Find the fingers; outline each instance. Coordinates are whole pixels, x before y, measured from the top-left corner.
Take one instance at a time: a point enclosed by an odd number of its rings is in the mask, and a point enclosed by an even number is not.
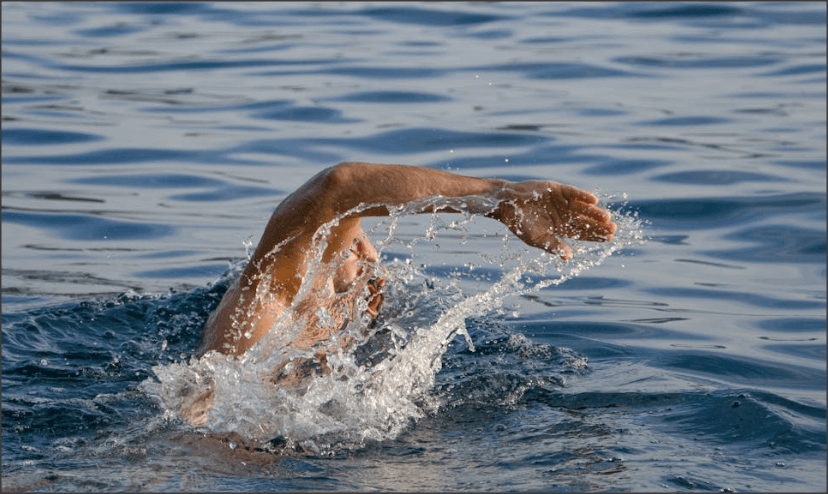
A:
[[[611,220],[611,216],[608,212],[595,208],[585,210],[572,216],[569,222],[566,233],[568,236],[590,241],[610,241],[618,226]]]
[[[572,228],[567,232],[567,236],[575,239],[594,242],[608,242],[612,240],[615,229],[614,226],[595,226],[589,223],[583,224],[578,224],[576,221]]]
[[[590,241],[610,241],[617,228],[616,224],[612,220],[609,212],[597,206],[598,198],[591,193],[572,188],[564,192],[564,197],[568,200],[567,211],[564,216],[568,216],[569,220],[564,232],[567,236]]]
[[[378,258],[378,253],[368,239],[363,235],[355,240],[355,245],[352,249],[360,258],[368,261],[369,262],[377,262]]]
[[[566,243],[562,241],[558,241],[558,247],[556,253],[564,260],[569,260],[572,256],[572,252],[570,247]]]
[[[381,292],[381,288],[385,285],[385,278],[372,278],[368,283],[369,296],[367,297],[368,305],[366,312],[374,319],[378,317],[378,310],[383,301],[384,296]]]
[[[579,214],[587,215],[596,219],[605,221],[609,219],[609,213],[603,209],[597,206],[597,203],[588,203],[578,200],[571,200],[568,204],[569,210]]]
[[[567,260],[571,258],[572,254],[571,248],[562,240],[558,237],[553,228],[550,227],[544,232],[537,237],[531,238],[525,235],[520,238],[528,244],[542,249],[552,254],[559,255],[563,260]]]
[[[557,234],[584,241],[605,242],[611,241],[617,228],[609,212],[597,206],[598,198],[592,194],[575,189],[575,191],[563,196],[569,200],[561,214],[562,223],[558,228],[553,228],[553,235]],[[572,255],[572,250],[567,244],[559,239],[556,245],[549,245],[554,249],[546,249],[550,252],[557,253],[564,260],[570,259]]]
[[[569,260],[572,256],[572,251],[569,245],[563,241],[553,236],[553,241],[548,243],[546,250],[551,253],[559,255],[564,261]]]
[[[591,193],[572,186],[562,186],[562,195],[570,202],[579,202],[591,205],[596,205],[599,201],[598,197]]]

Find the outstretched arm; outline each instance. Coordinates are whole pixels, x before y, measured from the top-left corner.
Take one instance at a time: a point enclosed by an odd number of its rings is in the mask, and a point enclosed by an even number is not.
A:
[[[298,292],[312,251],[313,237],[320,227],[361,206],[377,205],[341,218],[331,230],[322,261],[329,262],[344,249],[350,248],[364,236],[359,224],[360,216],[387,216],[391,209],[429,198],[436,198],[418,212],[442,211],[459,212],[455,198],[482,197],[484,201],[464,201],[466,211],[487,216],[500,221],[527,244],[569,258],[572,250],[558,238],[562,236],[591,241],[609,241],[616,229],[609,213],[597,207],[598,199],[588,192],[552,181],[509,182],[505,180],[469,177],[438,170],[410,166],[361,163],[343,163],[318,173],[276,207],[255,252],[236,286],[230,289],[206,324],[201,346],[202,353],[213,349],[238,354],[242,353],[268,331],[277,314],[288,307]],[[240,340],[230,335],[245,331],[244,325],[253,326],[251,336]],[[250,322],[253,313],[257,314],[255,324]]]
[[[361,204],[380,204],[399,206],[424,198],[439,196],[449,199],[461,197],[478,196],[490,200],[483,203],[466,201],[466,210],[472,213],[483,214],[500,221],[527,244],[570,258],[571,251],[566,244],[559,240],[559,235],[591,241],[607,241],[611,239],[616,227],[607,211],[597,207],[598,199],[591,193],[552,181],[535,181],[513,182],[497,179],[474,178],[432,169],[400,165],[381,165],[362,163],[345,163],[325,171],[331,180],[329,209],[322,218],[331,218]],[[447,200],[444,205],[426,208],[422,212],[432,211],[436,207],[438,211],[457,212],[456,201]],[[360,216],[388,215],[388,208],[380,207],[363,211]]]
[[[496,207],[468,201],[467,212],[486,215],[502,222],[527,244],[552,252],[558,252],[565,258],[571,257],[571,251],[557,236],[563,236],[591,241],[609,241],[616,229],[608,212],[597,207],[598,199],[591,193],[552,181],[509,182],[505,180],[468,177],[438,170],[404,165],[386,165],[363,163],[344,163],[322,171],[290,196],[274,211],[254,258],[263,255],[288,236],[314,233],[319,226],[360,205],[383,204],[360,212],[355,216],[381,216],[389,214],[389,207],[399,207],[418,200],[438,196],[453,198],[476,196],[494,200]],[[454,201],[448,201],[443,205],[436,201],[438,211],[459,212]],[[428,207],[419,212],[430,212],[436,207]],[[328,246],[331,250],[343,246]]]

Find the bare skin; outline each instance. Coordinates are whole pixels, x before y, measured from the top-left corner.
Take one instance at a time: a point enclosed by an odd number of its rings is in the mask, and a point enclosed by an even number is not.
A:
[[[314,283],[318,297],[303,298],[304,307],[295,307],[294,311],[313,314],[318,306],[355,303],[336,296],[343,293],[358,293],[361,285],[369,287],[368,314],[375,317],[381,303],[382,273],[373,272],[378,255],[360,227],[360,217],[389,215],[389,209],[427,198],[439,198],[418,212],[460,212],[455,198],[482,197],[495,201],[496,206],[473,200],[464,201],[464,210],[500,221],[525,243],[569,259],[572,251],[559,237],[567,237],[590,241],[610,241],[617,228],[609,213],[597,206],[598,199],[591,193],[552,181],[511,182],[506,180],[468,177],[438,170],[409,166],[346,162],[323,170],[280,203],[273,212],[255,252],[239,280],[226,292],[219,305],[206,322],[198,352],[202,355],[212,350],[237,357],[247,351],[268,332],[278,317],[291,305],[298,294],[313,251],[315,234],[321,227],[359,206],[377,205],[342,218],[331,229],[321,261],[331,268]],[[309,349],[319,342],[334,336],[336,325],[324,327],[308,316],[304,330],[289,343],[296,348]],[[210,405],[205,403],[204,409],[192,410],[191,424],[203,423]],[[280,376],[280,369],[275,369],[273,381],[282,384],[295,384],[295,376]],[[325,352],[321,350],[316,355],[324,370]]]

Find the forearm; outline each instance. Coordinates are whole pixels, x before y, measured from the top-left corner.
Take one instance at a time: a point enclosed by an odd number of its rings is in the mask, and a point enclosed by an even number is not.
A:
[[[421,212],[428,212],[433,210],[458,212],[462,209],[470,213],[489,214],[498,200],[507,198],[507,181],[503,180],[463,176],[443,171],[404,165],[386,165],[363,163],[343,163],[326,170],[326,194],[331,200],[325,205],[330,209],[324,213],[323,217],[340,215],[359,206],[380,205],[358,212],[358,216],[388,215],[391,208],[399,207],[428,198],[446,198],[446,201],[430,201]],[[487,199],[483,201],[467,201],[461,209],[452,198],[472,198]]]
[[[616,229],[610,214],[598,206],[599,199],[592,194],[572,186],[546,180],[532,180],[520,182],[463,176],[432,169],[398,165],[381,165],[361,163],[344,163],[327,170],[331,201],[326,216],[340,215],[357,207],[378,204],[383,206],[361,210],[355,216],[382,215],[389,214],[389,208],[412,204],[418,208],[407,212],[447,211],[481,214],[499,221],[529,245],[558,253],[566,259],[572,254],[570,248],[559,240],[559,236],[591,241],[609,241]],[[435,199],[417,203],[428,198]]]
[[[287,278],[279,276],[284,284],[291,273],[301,273],[304,256],[313,236],[322,225],[337,220],[325,257],[326,263],[334,249],[340,249],[359,233],[359,218],[363,216],[385,216],[398,207],[414,204],[418,208],[407,212],[443,211],[482,214],[501,222],[528,244],[554,252],[558,246],[557,235],[602,241],[609,240],[616,227],[611,223],[609,214],[596,207],[598,199],[590,193],[551,181],[512,182],[500,179],[468,177],[438,170],[404,165],[389,165],[347,162],[328,168],[319,173],[279,204],[271,217],[246,273],[252,275],[258,270],[257,262],[280,245],[278,267]],[[346,240],[344,245],[337,241],[339,237]]]

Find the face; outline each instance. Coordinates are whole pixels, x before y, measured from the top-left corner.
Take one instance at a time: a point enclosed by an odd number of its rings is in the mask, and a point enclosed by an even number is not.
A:
[[[383,297],[381,290],[385,283],[385,278],[377,275],[378,268],[382,269],[377,265],[378,253],[365,236],[360,236],[354,242],[351,248],[343,254],[344,259],[341,260],[332,280],[332,286],[335,293],[339,294],[348,293],[353,296],[360,294],[363,287],[367,285],[368,293],[367,300],[368,304],[367,311],[372,318],[376,319]]]
[[[305,363],[311,367],[296,367],[296,371],[282,375],[280,368],[274,370],[273,382],[283,385],[295,385],[306,375],[305,371],[312,368],[324,375],[329,372],[326,362],[324,348],[333,340],[342,349],[352,348],[357,339],[345,329],[353,321],[361,321],[364,314],[359,312],[359,305],[365,307],[365,312],[375,321],[383,299],[382,288],[385,282],[385,270],[377,264],[378,254],[365,236],[359,235],[350,248],[338,254],[326,265],[328,269],[317,273],[314,289],[295,305],[294,322],[300,324],[303,329],[289,345],[302,350],[310,350],[322,342],[323,345],[312,359],[307,359]],[[365,297],[368,306],[362,305],[360,297]]]
[[[318,281],[314,290],[298,303],[294,315],[299,318],[304,329],[299,337],[292,342],[294,346],[306,349],[342,331],[349,322],[362,319],[363,314],[359,312],[360,298],[364,296],[367,303],[365,311],[372,319],[376,319],[383,298],[382,289],[385,283],[384,275],[384,269],[377,264],[378,254],[367,238],[360,234],[354,241],[350,248],[335,256],[329,265],[332,271],[318,273]]]

